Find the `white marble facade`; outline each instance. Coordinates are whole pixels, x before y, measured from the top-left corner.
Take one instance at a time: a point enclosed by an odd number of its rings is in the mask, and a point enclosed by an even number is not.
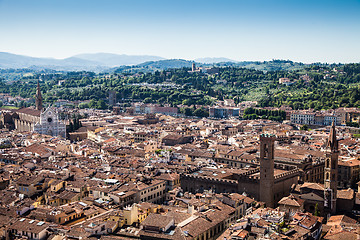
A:
[[[44,134],[53,136],[57,136],[66,137],[66,126],[65,122],[59,119],[59,115],[56,108],[52,107],[48,107],[45,111],[41,112],[40,117],[40,122],[37,122],[34,126],[34,132],[41,133],[39,134]]]

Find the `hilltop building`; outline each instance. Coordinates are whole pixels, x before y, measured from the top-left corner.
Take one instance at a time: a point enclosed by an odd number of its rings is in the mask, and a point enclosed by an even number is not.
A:
[[[175,107],[165,106],[161,106],[157,104],[149,104],[139,103],[135,103],[134,106],[134,110],[136,114],[154,114],[158,113],[166,115],[177,115],[178,113],[178,109]]]
[[[239,117],[240,111],[240,109],[236,107],[224,106],[210,106],[209,109],[209,117],[212,118],[218,118],[218,119],[234,117]]]
[[[293,124],[303,124],[310,125],[325,126],[329,126],[333,123],[338,126],[341,125],[345,125],[345,122],[341,119],[343,119],[343,114],[332,112],[316,112],[305,110],[296,110],[298,111],[293,111],[290,116],[290,122]]]
[[[109,105],[111,106],[115,106],[116,104],[116,100],[117,102],[116,97],[116,91],[109,91]]]
[[[288,78],[279,78],[279,84],[282,84],[288,86],[294,84],[294,82],[293,82]]]

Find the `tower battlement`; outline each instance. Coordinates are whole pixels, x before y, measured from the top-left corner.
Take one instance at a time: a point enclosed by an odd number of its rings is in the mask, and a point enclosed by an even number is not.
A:
[[[259,172],[260,170],[260,168],[255,168],[257,169],[253,169],[249,171],[242,173],[238,175],[238,178],[244,180],[252,178],[255,179],[256,177],[250,175],[252,175]]]
[[[260,177],[258,176],[245,176],[240,178],[239,177],[239,182],[244,182],[255,183],[259,183],[260,181]]]
[[[255,168],[257,169],[253,169],[249,171],[239,174],[239,176],[248,176],[256,173],[260,171],[260,168]]]
[[[265,141],[263,140],[268,141],[270,140],[271,141],[276,141],[277,139],[276,135],[272,134],[260,134],[260,141]]]
[[[295,175],[299,175],[299,169],[296,169],[289,171],[275,176],[275,179],[276,181],[280,181],[284,179],[289,177],[293,177]]]
[[[217,183],[230,184],[234,184],[234,186],[238,184],[238,181],[234,180],[226,179],[222,179],[210,177],[204,176],[196,176],[189,174],[183,174],[182,177],[184,179],[191,179],[199,181],[207,181]]]

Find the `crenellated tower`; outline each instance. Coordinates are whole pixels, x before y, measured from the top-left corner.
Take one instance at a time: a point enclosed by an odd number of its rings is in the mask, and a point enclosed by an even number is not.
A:
[[[325,176],[324,177],[324,185],[325,191],[324,195],[325,197],[325,201],[324,205],[327,213],[332,213],[332,214],[336,213],[337,188],[338,170],[338,158],[339,154],[338,145],[338,141],[336,137],[336,131],[334,121],[331,127],[329,138],[327,144],[328,152],[327,150],[326,156],[324,172]]]
[[[274,180],[275,182],[274,173],[274,144],[276,139],[276,135],[262,134],[260,136],[260,201],[264,201],[267,207],[274,207],[275,203],[274,194]]]

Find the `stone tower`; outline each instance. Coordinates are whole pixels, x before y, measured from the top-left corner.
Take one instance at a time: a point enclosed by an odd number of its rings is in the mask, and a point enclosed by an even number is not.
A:
[[[274,143],[276,139],[275,135],[261,134],[260,137],[260,201],[265,202],[267,207],[274,207]]]
[[[37,89],[35,97],[35,107],[36,109],[41,111],[42,109],[42,100],[41,91],[39,83],[39,81],[37,81]]]
[[[326,154],[325,166],[324,171],[325,177],[324,175],[325,201],[324,205],[327,213],[332,213],[332,214],[336,213],[337,188],[338,168],[338,158],[339,154],[338,147],[338,141],[336,137],[336,131],[334,121],[331,127],[329,138],[327,144],[327,148],[329,148]]]
[[[116,91],[109,91],[109,105],[111,106],[115,106],[116,104]]]
[[[196,71],[196,67],[195,63],[192,63],[192,72]]]

